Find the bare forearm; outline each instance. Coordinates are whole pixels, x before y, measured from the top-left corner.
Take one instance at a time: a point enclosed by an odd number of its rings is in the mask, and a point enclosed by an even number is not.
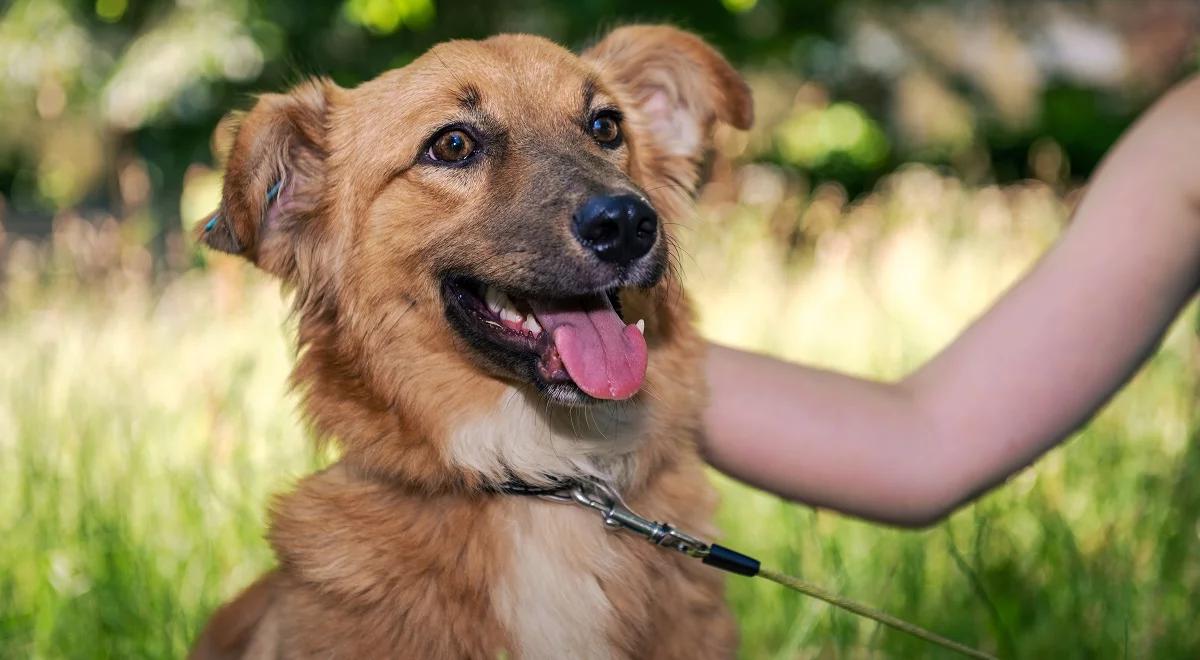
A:
[[[1019,470],[1082,424],[1135,372],[1200,282],[1200,78],[1181,87],[1145,117],[1120,144],[1097,175],[1060,243],[985,315],[939,355],[900,384],[882,384],[809,369],[723,348],[710,350],[709,376],[713,402],[707,417],[709,458],[716,466],[744,480],[790,498],[898,524],[922,524],[940,516],[970,496]]]
[[[708,370],[711,403],[707,416],[707,459],[717,468],[748,483],[791,499],[872,519],[899,524],[921,524],[938,515],[955,494],[947,492],[936,463],[928,460],[931,426],[903,387],[800,366],[713,344],[709,349]]]
[[[905,382],[925,416],[933,421],[941,452],[959,469],[955,476],[962,498],[1003,479],[1055,445],[1082,424],[1128,380],[1157,345],[1167,327],[1195,291],[1200,275],[1200,220],[1194,200],[1200,169],[1200,83],[1197,79],[1150,112],[1118,146],[1090,184],[1071,225],[1053,250],[985,315],[948,348]]]

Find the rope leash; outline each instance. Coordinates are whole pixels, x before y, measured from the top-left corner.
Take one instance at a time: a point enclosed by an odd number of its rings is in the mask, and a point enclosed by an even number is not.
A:
[[[594,480],[577,480],[548,489],[520,489],[507,487],[501,490],[514,494],[534,495],[557,502],[574,503],[599,512],[606,527],[635,533],[660,546],[673,549],[722,570],[750,577],[757,576],[821,601],[968,657],[986,660],[996,660],[995,656],[944,637],[884,612],[838,595],[795,577],[761,567],[759,561],[718,544],[708,544],[665,523],[650,520],[635,513],[626,505],[617,492],[605,484]]]
[[[959,653],[965,656],[985,660],[996,660],[995,656],[949,639],[876,609],[832,593],[822,588],[794,577],[768,569],[760,569],[758,576],[845,610],[916,637],[928,642]]]

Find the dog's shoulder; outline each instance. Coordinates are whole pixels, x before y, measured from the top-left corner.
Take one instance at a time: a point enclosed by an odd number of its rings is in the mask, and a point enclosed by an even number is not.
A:
[[[275,658],[278,641],[277,618],[273,609],[279,575],[276,571],[271,571],[257,580],[234,599],[216,610],[198,638],[189,656],[189,660],[231,660],[237,658]]]

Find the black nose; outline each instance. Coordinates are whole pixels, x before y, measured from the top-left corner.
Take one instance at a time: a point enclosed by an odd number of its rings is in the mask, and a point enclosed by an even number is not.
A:
[[[603,261],[625,265],[647,254],[653,246],[657,236],[658,222],[657,215],[653,208],[639,197],[631,194],[616,195],[598,195],[587,200],[573,216],[574,231],[579,241]]]

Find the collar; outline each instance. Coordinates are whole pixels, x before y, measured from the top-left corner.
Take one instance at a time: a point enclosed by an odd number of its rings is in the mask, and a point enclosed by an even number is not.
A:
[[[510,479],[497,486],[488,487],[492,492],[502,494],[521,494],[521,496],[550,496],[550,494],[559,494],[570,490],[579,484],[577,480],[554,478],[548,485],[540,486],[518,479]]]
[[[487,490],[494,493],[506,495],[541,496],[561,495],[579,486],[581,479],[570,479],[558,476],[549,478],[546,484],[542,485],[532,484],[514,476],[501,484],[488,486]]]

